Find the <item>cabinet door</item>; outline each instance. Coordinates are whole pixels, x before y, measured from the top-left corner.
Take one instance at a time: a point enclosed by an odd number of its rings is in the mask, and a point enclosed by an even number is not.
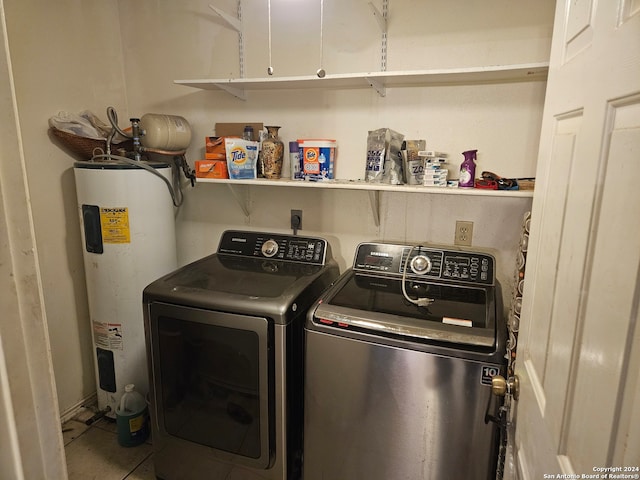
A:
[[[637,322],[640,297],[640,190],[637,185],[640,144],[640,7],[637,1],[558,0],[534,200],[516,372],[522,382],[516,422],[517,467],[522,479],[556,478],[559,473],[597,476],[606,467],[631,467],[630,475],[637,475],[640,464],[640,327]]]

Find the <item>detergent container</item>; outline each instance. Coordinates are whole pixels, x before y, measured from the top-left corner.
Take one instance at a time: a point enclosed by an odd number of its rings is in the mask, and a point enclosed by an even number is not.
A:
[[[116,409],[117,435],[118,442],[121,446],[130,447],[141,444],[149,437],[149,415],[146,401],[142,394],[136,391],[134,384],[127,384],[125,387],[125,392],[122,396],[119,405]]]
[[[336,140],[314,139],[298,139],[299,150],[302,164],[302,172],[304,180],[317,181],[329,179],[334,179],[334,167],[337,144]]]

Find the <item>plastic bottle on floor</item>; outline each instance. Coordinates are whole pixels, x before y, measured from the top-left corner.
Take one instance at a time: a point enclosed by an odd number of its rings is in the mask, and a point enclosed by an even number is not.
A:
[[[118,442],[121,446],[128,447],[139,445],[145,442],[149,435],[149,415],[146,401],[142,394],[135,390],[135,384],[129,384],[125,386],[125,392],[121,398],[120,403],[116,409],[117,433]]]

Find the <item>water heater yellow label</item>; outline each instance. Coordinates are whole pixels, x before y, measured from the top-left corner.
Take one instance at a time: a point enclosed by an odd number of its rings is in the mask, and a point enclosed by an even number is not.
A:
[[[100,219],[103,243],[121,244],[126,243],[130,243],[130,232],[128,212],[128,207],[122,207],[108,208],[100,207]]]

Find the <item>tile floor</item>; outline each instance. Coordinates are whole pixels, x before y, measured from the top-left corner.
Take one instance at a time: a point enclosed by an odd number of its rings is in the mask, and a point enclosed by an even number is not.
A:
[[[93,412],[85,410],[62,426],[69,480],[156,480],[151,459],[152,449],[150,438],[146,443],[133,447],[126,448],[118,445],[116,423],[102,418],[90,426],[85,425],[85,421],[93,416]]]

